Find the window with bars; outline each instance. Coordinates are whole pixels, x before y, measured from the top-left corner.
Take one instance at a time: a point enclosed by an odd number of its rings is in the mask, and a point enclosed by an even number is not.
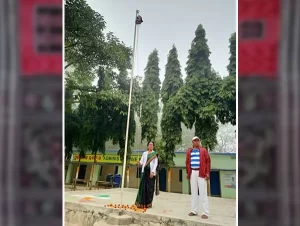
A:
[[[263,21],[243,21],[245,22],[241,22],[239,26],[239,38],[242,39],[260,39],[263,37],[264,31],[264,25]]]
[[[57,53],[61,54],[62,50],[62,10],[61,6],[40,6],[36,8],[35,22],[35,43],[36,51],[40,53]]]

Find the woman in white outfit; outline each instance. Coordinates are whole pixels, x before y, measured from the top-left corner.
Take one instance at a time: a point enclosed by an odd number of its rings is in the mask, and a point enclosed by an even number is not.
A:
[[[158,154],[153,150],[154,146],[154,142],[150,141],[147,145],[148,150],[144,152],[138,164],[142,166],[142,171],[139,189],[138,192],[135,204],[138,208],[150,208],[152,207],[152,203],[155,190],[155,179],[157,178],[157,174],[158,158]],[[156,190],[156,194],[158,194],[158,190]]]

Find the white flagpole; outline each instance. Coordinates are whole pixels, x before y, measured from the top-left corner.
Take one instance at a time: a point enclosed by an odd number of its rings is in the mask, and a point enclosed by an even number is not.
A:
[[[139,13],[139,10],[136,10],[135,24],[134,35],[133,52],[132,67],[131,76],[130,87],[129,98],[128,111],[127,124],[126,133],[125,146],[123,164],[122,178],[121,189],[121,205],[123,205],[123,194],[125,177],[126,167],[127,153],[128,145],[129,127],[130,118],[131,102],[132,91],[134,72],[135,57],[136,39],[136,30],[137,26],[136,19]]]

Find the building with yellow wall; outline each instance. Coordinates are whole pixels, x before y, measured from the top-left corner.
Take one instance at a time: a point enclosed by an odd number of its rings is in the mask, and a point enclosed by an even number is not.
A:
[[[210,152],[211,162],[211,170],[209,192],[211,196],[227,198],[236,198],[236,153],[218,153]],[[161,191],[165,191],[188,194],[190,193],[189,183],[186,177],[185,162],[185,152],[176,152],[176,157],[174,158],[175,166],[168,170],[162,165],[159,175],[159,183]],[[93,178],[91,178],[93,186],[97,181],[105,181],[108,174],[122,174],[122,164],[117,150],[107,150],[105,155],[99,154],[96,155],[96,164],[94,168]],[[140,158],[143,152],[144,151],[133,151],[132,153],[130,162],[126,174],[129,173],[129,177],[125,176],[125,187],[134,188],[138,188],[140,173],[140,169],[136,163]],[[80,158],[80,165],[78,175],[78,179],[82,179],[89,180],[91,176],[92,166],[94,162],[94,154],[86,154],[85,158]],[[67,184],[71,183],[74,178],[76,178],[76,169],[78,165],[79,157],[79,153],[74,153],[70,162],[66,162],[65,183]]]

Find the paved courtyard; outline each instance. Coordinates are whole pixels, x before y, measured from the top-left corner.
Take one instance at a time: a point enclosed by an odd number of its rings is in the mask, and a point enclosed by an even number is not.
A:
[[[166,219],[168,218],[173,219],[180,219],[184,222],[195,222],[188,225],[193,225],[236,226],[236,200],[219,198],[209,197],[210,212],[210,218],[207,220],[202,220],[200,216],[190,217],[188,215],[191,206],[190,201],[191,196],[189,195],[172,193],[160,192],[160,195],[154,197],[153,208],[149,209],[146,213],[135,213],[141,215],[143,219],[146,214],[151,221],[151,215],[153,218],[158,217]],[[66,226],[93,226],[91,225],[83,225],[83,223],[77,224],[75,220],[72,223],[72,214],[66,214],[72,208],[84,207],[88,209],[99,208],[105,209],[104,206],[110,204],[120,204],[121,196],[121,189],[111,189],[89,190],[69,191],[66,188],[65,196]],[[124,189],[123,204],[130,205],[134,203],[138,189]],[[105,225],[104,220],[102,225]],[[126,212],[132,212],[131,210]]]

